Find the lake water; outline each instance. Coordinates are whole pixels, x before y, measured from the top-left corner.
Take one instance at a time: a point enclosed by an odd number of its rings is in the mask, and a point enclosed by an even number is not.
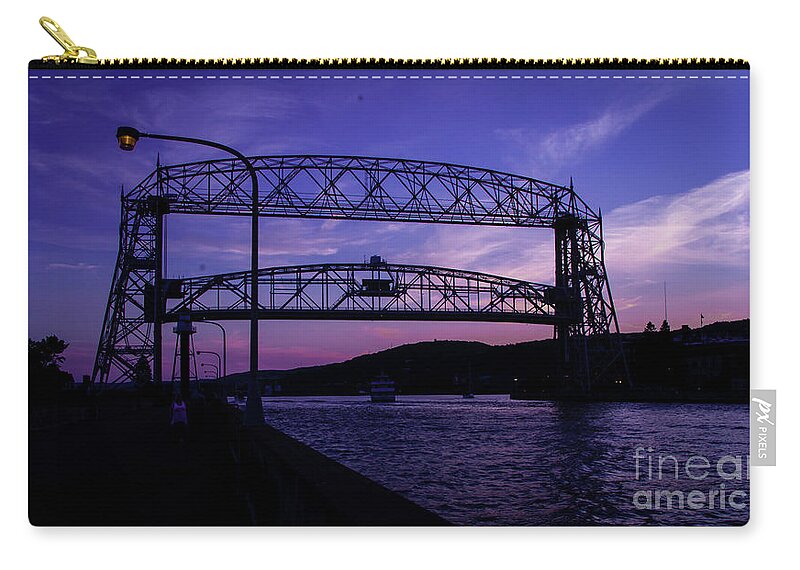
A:
[[[749,517],[748,410],[746,405],[616,403],[559,403],[510,400],[507,395],[481,395],[466,400],[458,396],[399,396],[396,403],[373,404],[367,396],[339,397],[280,397],[263,399],[267,423],[456,524],[474,525],[743,525]]]

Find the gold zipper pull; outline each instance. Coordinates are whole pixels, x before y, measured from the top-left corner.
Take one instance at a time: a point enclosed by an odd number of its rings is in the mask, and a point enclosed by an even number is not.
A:
[[[76,45],[62,28],[53,20],[47,17],[41,17],[38,22],[47,32],[64,50],[63,55],[56,55],[46,56],[41,59],[44,61],[51,61],[88,64],[98,64],[99,62],[96,53],[93,49]]]

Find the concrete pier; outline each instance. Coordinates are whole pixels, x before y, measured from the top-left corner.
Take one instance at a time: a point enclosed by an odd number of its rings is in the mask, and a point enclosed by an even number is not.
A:
[[[387,526],[404,525],[445,525],[447,521],[271,427],[242,427],[239,411],[223,403],[189,404],[189,432],[183,441],[170,430],[168,405],[125,395],[100,395],[96,410],[89,402],[71,402],[70,406],[84,406],[80,413],[65,414],[75,420],[55,425],[31,425],[29,432],[29,521],[36,526],[146,526],[341,525]]]

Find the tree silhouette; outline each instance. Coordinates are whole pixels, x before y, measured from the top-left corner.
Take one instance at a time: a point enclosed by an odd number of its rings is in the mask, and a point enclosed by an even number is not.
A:
[[[145,356],[141,356],[134,368],[134,383],[139,387],[149,384],[152,380],[152,375],[149,363]]]
[[[667,320],[665,319],[662,323],[660,329],[659,329],[661,333],[669,333],[671,329],[669,324]]]
[[[37,342],[29,338],[29,364],[36,370],[42,370],[49,369],[60,370],[60,366],[64,361],[62,354],[70,344],[54,335],[50,335]]]
[[[28,358],[29,362],[29,383],[30,395],[34,400],[54,395],[74,380],[71,374],[61,371],[60,367],[64,360],[63,353],[70,344],[54,335],[50,335],[38,341],[29,338]]]
[[[645,327],[644,332],[647,333],[655,333],[656,331],[656,327],[653,322],[649,321],[648,322]]]

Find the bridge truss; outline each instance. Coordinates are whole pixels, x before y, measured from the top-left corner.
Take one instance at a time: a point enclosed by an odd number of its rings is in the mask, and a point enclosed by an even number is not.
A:
[[[259,273],[259,318],[296,318],[458,320],[523,322],[553,325],[561,347],[565,374],[586,385],[626,376],[616,314],[605,267],[601,218],[570,188],[531,178],[468,166],[387,158],[303,155],[251,157],[260,185],[259,216],[389,221],[548,228],[554,231],[555,284],[541,285],[513,279],[438,267],[400,265],[334,264],[262,269]],[[159,167],[121,198],[120,245],[92,376],[94,381],[111,383],[132,380],[145,361],[159,379],[161,367],[161,325],[187,313],[195,320],[244,318],[249,309],[248,272],[175,280],[163,279],[163,217],[170,214],[249,216],[252,212],[249,173],[242,160],[225,159]]]
[[[427,266],[389,264],[377,258],[369,263],[355,264],[325,264],[264,268],[259,273],[259,319],[409,320],[456,321],[460,320],[549,324],[570,323],[578,316],[567,313],[558,313],[553,300],[557,297],[552,286],[475,272]],[[165,281],[167,289],[175,294],[163,313],[163,322],[179,321],[186,313],[194,320],[246,320],[250,318],[250,298],[246,289],[250,281],[250,271]]]

